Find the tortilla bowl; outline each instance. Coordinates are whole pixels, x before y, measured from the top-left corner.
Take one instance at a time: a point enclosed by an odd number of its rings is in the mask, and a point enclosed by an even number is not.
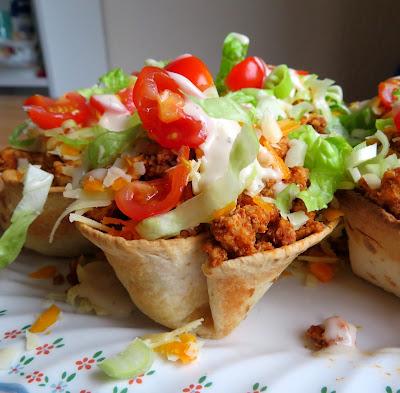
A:
[[[25,244],[26,248],[33,250],[45,255],[64,257],[72,257],[95,252],[95,247],[80,234],[73,224],[69,222],[67,216],[62,222],[55,234],[53,242],[49,244],[49,235],[57,219],[64,211],[67,206],[71,204],[71,200],[63,196],[64,187],[51,187],[46,203],[42,212],[30,226]],[[0,178],[0,228],[4,230],[10,225],[10,219],[15,208],[22,197],[23,183],[14,179],[9,179],[4,173]]]
[[[345,226],[349,241],[348,245],[352,270],[355,274],[395,295],[400,296],[400,250],[399,246],[400,238],[400,220],[398,220],[392,215],[376,204],[355,191],[341,191],[337,196],[345,215]]]
[[[204,323],[197,332],[200,336],[208,338],[221,338],[227,335],[237,326],[283,271],[297,256],[330,234],[337,224],[337,220],[326,226],[322,231],[290,245],[269,251],[225,261],[218,267],[208,267],[207,256],[203,249],[205,234],[190,237],[151,241],[143,240],[127,240],[107,234],[81,223],[76,224],[82,234],[97,246],[103,250],[109,262],[115,270],[117,276],[127,290],[132,300],[141,311],[155,321],[169,328],[174,329],[200,317],[204,318]]]

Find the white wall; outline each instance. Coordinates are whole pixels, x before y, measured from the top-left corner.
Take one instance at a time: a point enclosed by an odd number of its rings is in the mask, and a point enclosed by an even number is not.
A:
[[[336,80],[346,88],[348,99],[362,98],[374,94],[377,81],[395,73],[400,64],[400,57],[398,48],[400,0],[382,0],[378,2],[373,0],[246,0],[145,0],[103,0],[103,9],[110,66],[121,66],[127,70],[140,69],[145,58],[170,58],[186,52],[195,53],[206,61],[215,73],[218,67],[222,39],[229,31],[237,31],[248,35],[252,38],[250,53],[260,55],[269,63],[287,63],[294,67],[311,70]]]

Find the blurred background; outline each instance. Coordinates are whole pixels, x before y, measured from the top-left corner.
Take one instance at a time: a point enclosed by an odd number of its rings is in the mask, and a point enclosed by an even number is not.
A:
[[[276,64],[285,63],[295,68],[304,69],[335,80],[344,88],[345,96],[348,101],[365,98],[374,95],[379,81],[400,72],[399,29],[400,0],[301,0],[164,0],[0,0],[0,126],[9,128],[13,122],[11,114],[21,113],[19,107],[23,97],[33,92],[47,93],[55,97],[70,90],[94,84],[99,76],[109,68],[120,66],[127,71],[139,70],[146,58],[167,59],[189,51],[202,58],[215,74],[218,67],[222,42],[227,32],[236,31],[247,35],[251,38],[250,54],[262,57],[267,63]]]

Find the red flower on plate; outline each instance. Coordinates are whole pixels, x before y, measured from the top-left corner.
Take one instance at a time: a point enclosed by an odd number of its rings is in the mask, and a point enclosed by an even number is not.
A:
[[[78,393],[92,393],[88,390],[84,390],[86,389],[82,390]]]
[[[75,362],[76,365],[78,370],[86,369],[87,370],[91,369],[96,360],[92,358],[85,357],[81,360],[79,360]]]
[[[4,335],[4,339],[14,339],[18,337],[22,332],[21,330],[13,329],[15,330],[5,332]]]
[[[190,384],[188,387],[183,389],[182,392],[187,393],[200,393],[200,391],[203,387],[202,385],[198,384],[199,385]]]
[[[143,378],[144,374],[142,374],[134,378],[129,380],[128,383],[130,385],[135,384],[133,383],[142,384],[143,380]]]
[[[48,355],[54,347],[52,344],[45,344],[41,346],[40,346],[35,349],[36,351],[36,355],[42,355],[40,354]]]
[[[44,375],[43,373],[38,371],[34,371],[33,373],[26,376],[27,382],[30,383],[37,382],[41,382]]]

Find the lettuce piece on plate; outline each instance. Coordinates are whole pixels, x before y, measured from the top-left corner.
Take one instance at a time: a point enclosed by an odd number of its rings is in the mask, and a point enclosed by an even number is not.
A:
[[[99,364],[99,368],[109,377],[119,379],[126,379],[133,378],[148,371],[153,363],[154,361],[154,352],[144,341],[137,337],[125,350],[112,357],[108,358]]]
[[[11,218],[11,224],[2,235],[0,239],[0,269],[5,267],[15,260],[22,248],[25,242],[30,224],[39,216],[42,211],[48,195],[53,179],[53,175],[46,172],[32,165],[29,165],[24,180],[23,196],[15,209]]]

